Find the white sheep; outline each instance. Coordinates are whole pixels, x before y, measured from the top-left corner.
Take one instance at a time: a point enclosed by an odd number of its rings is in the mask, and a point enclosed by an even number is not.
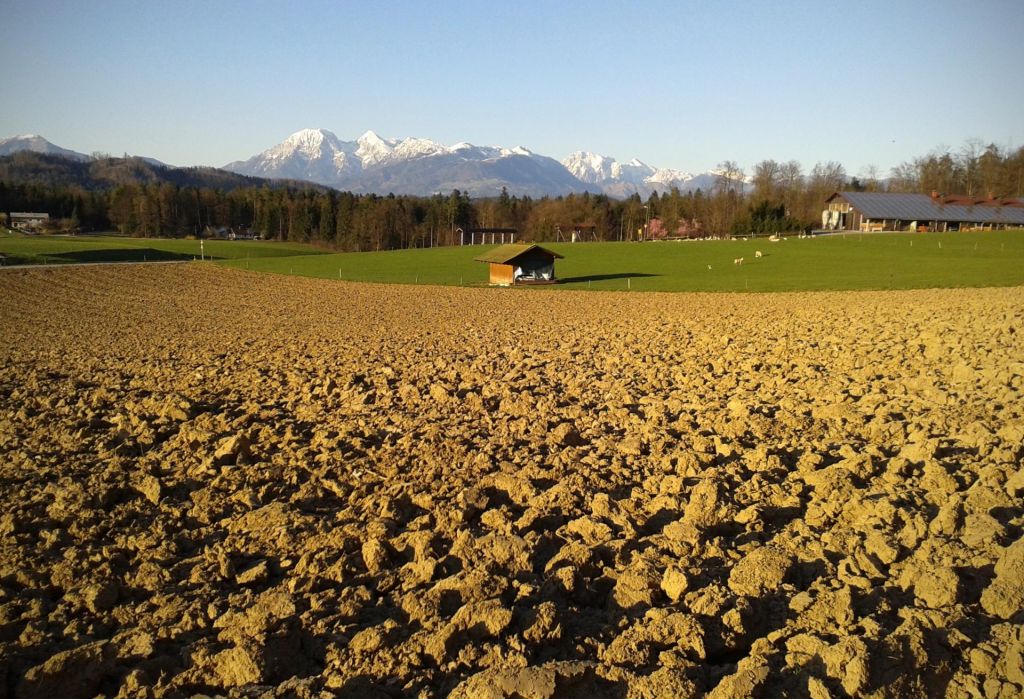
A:
[[[734,261],[734,265],[742,265],[745,258],[741,257],[739,258],[735,258]]]
[[[761,258],[763,255],[761,251],[759,250],[755,252],[755,257],[757,258]]]

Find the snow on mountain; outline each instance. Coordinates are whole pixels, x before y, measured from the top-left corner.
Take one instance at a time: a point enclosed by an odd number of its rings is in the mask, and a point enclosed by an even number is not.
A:
[[[649,179],[656,171],[654,168],[635,158],[625,164],[621,164],[613,160],[611,165],[612,179],[615,182],[619,182],[631,184],[638,186],[647,186],[649,183]]]
[[[342,141],[333,133],[325,129],[304,129],[291,135],[279,144],[245,161],[237,161],[226,165],[224,169],[241,174],[278,179],[301,179],[323,184],[333,185],[339,178],[362,171],[362,161],[357,154],[360,143]]]
[[[445,154],[450,152],[448,148],[432,140],[423,138],[406,138],[399,143],[390,154],[390,158],[398,160],[404,160]]]
[[[599,184],[608,180],[615,179],[616,175],[612,171],[613,166],[618,164],[614,159],[585,151],[576,151],[561,162],[570,173],[583,182],[590,184]]]
[[[575,176],[583,182],[598,185],[604,193],[615,196],[627,196],[635,192],[645,197],[654,191],[665,192],[674,187],[686,192],[696,188],[692,186],[695,176],[689,173],[678,170],[665,168],[655,168],[637,159],[633,159],[623,164],[610,157],[584,151],[577,151],[561,162]]]
[[[369,130],[353,142],[342,141],[325,129],[305,129],[291,135],[282,142],[247,160],[230,163],[223,168],[241,174],[272,178],[303,179],[333,187],[359,192],[418,194],[425,195],[457,188],[474,196],[495,196],[505,187],[510,193],[536,196],[582,191],[585,186],[555,160],[535,154],[523,147],[507,148],[479,146],[463,142],[448,146],[426,138],[385,139]]]
[[[532,157],[535,155],[530,150],[522,146],[517,146],[510,149],[501,148],[500,151],[501,157],[520,156]]]
[[[59,155],[74,160],[85,161],[92,160],[90,156],[57,146],[41,136],[34,134],[25,134],[8,138],[0,139],[0,156],[7,155],[22,151],[29,151],[46,154]]]
[[[659,168],[645,179],[650,183],[656,183],[665,185],[671,187],[686,183],[693,179],[693,175],[683,171],[667,168]]]
[[[326,129],[305,129],[291,135],[279,144],[247,160],[227,164],[224,169],[241,174],[280,179],[301,179],[354,192],[393,193],[426,195],[458,189],[474,196],[496,196],[504,186],[512,194],[536,196],[565,194],[590,190],[618,197],[666,192],[675,187],[684,192],[712,188],[716,180],[713,172],[696,175],[673,169],[653,167],[637,159],[622,163],[610,157],[579,150],[561,162],[535,153],[522,146],[510,148],[474,145],[465,141],[449,146],[427,138],[386,139],[369,130],[354,141],[343,141]]]
[[[360,159],[363,167],[371,167],[385,160],[393,151],[397,141],[383,139],[370,129],[357,139],[358,146],[354,154]]]
[[[369,130],[353,141],[344,141],[324,128],[307,128],[293,133],[278,144],[248,159],[227,164],[223,169],[235,173],[271,179],[303,180],[354,192],[426,195],[458,189],[478,197],[496,196],[505,187],[511,194],[534,196],[556,195],[587,191],[619,197],[667,192],[674,187],[685,193],[699,189],[709,192],[721,183],[720,172],[693,174],[669,168],[655,168],[635,158],[623,164],[610,157],[578,150],[560,162],[522,147],[478,146],[464,141],[448,146],[427,138],[386,139]],[[0,139],[0,156],[25,151],[54,154],[82,161],[93,159],[89,156],[57,146],[36,134]],[[140,158],[153,165],[168,166],[152,158]],[[742,186],[750,186],[747,178]]]

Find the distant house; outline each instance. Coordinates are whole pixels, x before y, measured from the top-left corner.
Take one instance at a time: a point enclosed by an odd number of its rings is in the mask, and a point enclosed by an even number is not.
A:
[[[827,230],[844,231],[943,231],[986,230],[1024,227],[1024,200],[1009,198],[980,198],[957,195],[888,193],[866,192],[836,192],[826,200],[826,208],[822,212],[822,227]]]
[[[10,227],[20,230],[34,230],[42,227],[49,222],[50,217],[48,213],[31,212],[10,212]]]
[[[649,223],[646,238],[650,240],[683,239],[700,238],[706,235],[702,223],[696,219],[680,219],[677,224],[676,230],[672,231],[666,227],[660,218],[652,218]]]
[[[551,284],[556,283],[554,264],[555,259],[563,259],[562,255],[533,244],[506,244],[498,247],[474,259],[489,264],[489,284],[504,286],[526,284]]]

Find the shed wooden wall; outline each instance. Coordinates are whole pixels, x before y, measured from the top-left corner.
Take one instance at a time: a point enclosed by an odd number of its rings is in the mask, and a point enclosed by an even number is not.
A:
[[[514,281],[514,266],[494,263],[489,263],[490,284],[512,285]]]

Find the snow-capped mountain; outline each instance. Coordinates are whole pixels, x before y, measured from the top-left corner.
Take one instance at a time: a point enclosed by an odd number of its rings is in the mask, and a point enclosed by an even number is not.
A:
[[[272,178],[303,179],[349,191],[425,195],[458,189],[474,196],[496,196],[504,186],[511,194],[537,196],[584,191],[586,187],[554,159],[533,153],[525,148],[482,147],[463,142],[448,146],[426,138],[384,139],[369,130],[355,141],[342,141],[329,131],[322,129],[305,129],[290,136],[281,143],[247,160],[230,163],[223,168],[241,174]]]
[[[291,135],[283,142],[243,162],[233,162],[223,168],[240,174],[277,179],[301,179],[326,184],[343,176],[359,173],[362,169],[362,161],[357,153],[359,143],[342,141],[331,132],[324,129],[305,129]]]
[[[371,167],[380,163],[390,156],[393,151],[397,141],[383,139],[370,129],[364,133],[356,142],[357,146],[355,153],[364,167]]]
[[[575,176],[583,182],[599,186],[603,192],[612,196],[629,196],[635,192],[645,197],[656,190],[660,193],[667,192],[674,186],[683,192],[691,191],[702,187],[707,189],[709,179],[706,174],[696,175],[679,170],[653,167],[637,159],[632,160],[623,164],[610,157],[584,151],[576,151],[561,162]]]
[[[511,194],[537,196],[589,191],[622,198],[637,193],[644,197],[654,192],[666,192],[675,187],[684,192],[702,188],[709,191],[717,181],[712,172],[696,175],[673,169],[657,168],[635,159],[623,164],[610,157],[583,151],[575,152],[562,162],[537,154],[522,146],[513,148],[482,146],[462,142],[449,146],[427,138],[386,139],[369,130],[354,141],[343,141],[326,129],[305,129],[290,136],[281,143],[247,160],[230,163],[223,168],[241,174],[271,178],[303,179],[354,192],[426,195],[458,189],[474,196],[495,196],[505,187]]]
[[[327,129],[304,129],[287,137],[284,141],[247,160],[229,163],[223,169],[234,173],[270,179],[302,180],[358,193],[429,195],[458,189],[474,197],[496,197],[504,188],[512,195],[544,196],[589,191],[623,199],[636,194],[645,198],[654,192],[665,193],[673,187],[684,193],[701,189],[708,193],[720,185],[720,175],[713,171],[694,175],[680,170],[653,167],[637,159],[622,163],[610,157],[584,151],[575,152],[561,162],[521,147],[477,146],[464,141],[448,146],[427,138],[386,139],[369,130],[353,141],[343,141]],[[57,155],[80,161],[90,161],[94,158],[56,145],[39,136],[31,134],[0,139],[0,157],[24,150]],[[135,156],[154,166],[171,167],[154,159]]]
[[[590,184],[599,184],[614,179],[618,176],[614,169],[620,165],[612,158],[584,151],[576,151],[561,162],[567,170],[583,182]]]
[[[29,151],[46,154],[59,155],[74,160],[85,161],[92,160],[90,156],[57,146],[39,135],[31,134],[26,134],[3,139],[0,139],[0,156],[7,155],[22,151]]]

